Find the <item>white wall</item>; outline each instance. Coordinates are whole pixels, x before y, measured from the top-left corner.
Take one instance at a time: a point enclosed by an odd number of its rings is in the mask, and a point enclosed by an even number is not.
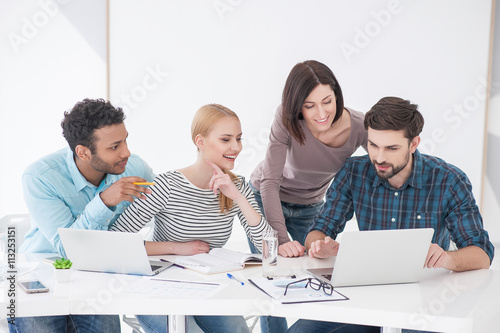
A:
[[[484,187],[484,196],[482,213],[488,228],[491,237],[495,242],[500,243],[500,152],[500,5],[497,3],[495,10],[496,18],[494,26],[494,43],[492,61],[491,86],[487,127],[487,152],[486,171]]]
[[[64,111],[69,109],[78,101],[84,98],[106,97],[107,84],[106,43],[106,2],[98,0],[78,1],[59,0],[17,1],[1,0],[0,8],[0,106],[0,216],[26,212],[22,194],[21,178],[23,170],[32,162],[41,157],[67,145],[62,135],[60,124]]]
[[[265,152],[270,123],[280,99],[286,76],[295,63],[308,59],[316,59],[330,66],[341,83],[347,106],[366,112],[381,97],[391,95],[407,98],[418,104],[426,119],[421,151],[442,157],[463,169],[470,176],[476,197],[480,200],[485,118],[485,95],[490,31],[491,1],[453,0],[434,1],[386,0],[331,1],[265,0],[164,1],[110,0],[110,99],[127,110],[130,148],[148,161],[157,173],[184,166],[194,161],[195,153],[189,131],[192,115],[203,104],[215,102],[229,106],[240,115],[244,133],[244,149],[237,162],[237,172],[248,177]],[[22,170],[34,160],[65,145],[59,126],[63,111],[85,97],[106,97],[105,1],[65,1],[47,0],[16,2],[4,0],[0,3],[1,40],[0,69],[0,130],[2,162],[0,168],[0,215],[26,211],[22,201],[21,180]],[[15,47],[9,38],[13,33],[27,40]],[[30,34],[29,22],[37,28]]]
[[[368,0],[349,2],[344,1],[256,0],[252,1],[204,0],[185,2],[154,0],[143,2],[132,0],[110,0],[111,99],[127,106],[131,146],[159,172],[184,166],[194,161],[195,149],[190,140],[189,126],[194,112],[203,104],[217,102],[232,108],[242,117],[244,149],[237,161],[236,171],[248,177],[264,155],[271,121],[287,75],[294,64],[307,59],[317,59],[329,65],[337,76],[343,89],[346,105],[365,112],[383,96],[394,95],[409,99],[418,104],[426,120],[420,151],[439,156],[463,169],[470,177],[477,200],[481,202],[489,44],[492,1],[379,1]],[[158,80],[147,79],[151,71],[159,72]],[[146,88],[144,79],[151,84]]]

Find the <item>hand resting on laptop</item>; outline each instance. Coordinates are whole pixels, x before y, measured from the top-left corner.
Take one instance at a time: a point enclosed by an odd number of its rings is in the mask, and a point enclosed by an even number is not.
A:
[[[324,236],[322,238],[318,239],[311,243],[308,253],[310,257],[315,258],[325,258],[337,255],[339,247],[339,243],[328,236],[325,237],[321,232],[317,231],[310,232],[313,237],[316,233],[318,237]]]

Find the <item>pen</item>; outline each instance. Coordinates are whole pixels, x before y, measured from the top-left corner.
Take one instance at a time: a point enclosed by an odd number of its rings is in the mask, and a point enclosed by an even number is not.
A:
[[[243,282],[239,280],[231,274],[229,273],[227,273],[227,276],[231,279],[235,280],[236,281],[242,285],[244,285],[244,282]]]
[[[133,185],[155,185],[155,183],[151,182],[134,182]]]

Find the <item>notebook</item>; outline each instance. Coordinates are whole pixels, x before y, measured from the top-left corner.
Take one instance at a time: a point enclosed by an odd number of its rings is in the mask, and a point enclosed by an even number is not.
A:
[[[188,256],[180,256],[175,259],[175,264],[199,272],[206,274],[214,274],[216,273],[233,271],[243,269],[247,264],[250,265],[262,264],[262,254],[249,254],[222,248],[214,248],[208,253],[204,253]]]
[[[58,228],[58,230],[62,243],[68,257],[73,263],[73,267],[78,270],[101,272],[141,275],[155,275],[174,264],[173,263],[156,261],[150,261],[145,250],[144,241],[141,235],[136,233],[117,232],[96,230],[86,230],[78,229]]]
[[[425,261],[431,242],[434,231],[431,227],[421,229],[409,229],[362,231],[346,232],[342,234],[339,250],[333,267],[307,270],[313,276],[336,287],[407,283],[418,282],[424,267]]]

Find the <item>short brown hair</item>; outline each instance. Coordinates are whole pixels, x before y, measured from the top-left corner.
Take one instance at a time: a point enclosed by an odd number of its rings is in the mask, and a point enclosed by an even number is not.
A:
[[[397,97],[384,97],[377,102],[365,115],[364,122],[365,129],[371,128],[375,130],[390,130],[399,131],[403,129],[405,137],[411,140],[420,134],[424,125],[424,119],[422,115],[418,110],[418,105],[412,104],[409,100],[405,100]]]
[[[336,78],[331,70],[324,64],[314,60],[309,60],[297,64],[293,67],[286,81],[282,97],[282,106],[283,112],[282,117],[282,121],[285,127],[296,140],[302,145],[305,143],[305,135],[298,121],[303,119],[302,112],[302,107],[305,100],[316,86],[325,84],[330,86],[334,93],[336,100],[336,113],[332,125],[340,118],[343,112],[344,104],[343,96],[341,88]]]

